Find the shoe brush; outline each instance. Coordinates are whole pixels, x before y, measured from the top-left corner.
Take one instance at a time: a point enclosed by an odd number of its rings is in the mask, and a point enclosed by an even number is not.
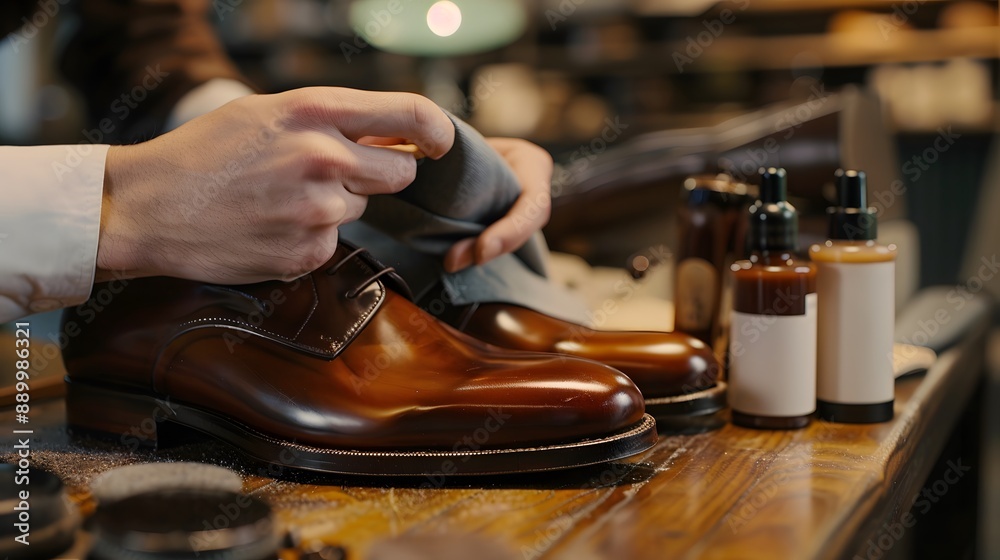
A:
[[[194,462],[172,462],[132,465],[113,469],[96,477],[91,484],[91,494],[98,502],[106,504],[143,493],[166,490],[209,490],[239,493],[242,489],[242,479],[238,474],[225,468]]]

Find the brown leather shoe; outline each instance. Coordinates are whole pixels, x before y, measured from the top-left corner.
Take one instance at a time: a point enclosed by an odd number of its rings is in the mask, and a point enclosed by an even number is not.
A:
[[[646,412],[660,419],[674,417],[711,415],[726,407],[726,383],[718,379],[720,366],[711,349],[699,340],[683,333],[654,332],[624,332],[602,331],[560,320],[527,308],[510,304],[485,303],[449,308],[438,316],[463,332],[492,345],[515,350],[558,353],[593,360],[611,366],[626,374],[637,386],[645,398]],[[433,310],[443,310],[443,296],[427,307]]]
[[[290,283],[272,282],[242,286],[222,286],[164,278],[109,282],[95,287],[93,299],[63,315],[63,331],[70,341],[64,353],[68,373],[67,416],[71,429],[111,433],[125,445],[155,444],[175,424],[193,428],[227,442],[262,461],[311,470],[355,474],[488,474],[556,469],[608,461],[639,453],[656,443],[655,421],[643,413],[642,395],[626,377],[612,368],[582,359],[496,349],[463,335],[420,310],[391,287],[396,282],[391,272],[358,252],[341,246],[327,267]]]

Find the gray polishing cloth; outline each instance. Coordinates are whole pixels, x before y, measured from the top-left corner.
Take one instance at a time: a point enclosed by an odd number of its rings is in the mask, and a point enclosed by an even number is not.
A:
[[[482,266],[474,266],[454,274],[444,273],[443,258],[453,244],[462,239],[478,236],[487,226],[505,215],[521,193],[519,182],[510,167],[474,128],[449,113],[456,127],[455,142],[451,150],[439,160],[420,159],[415,180],[404,190],[394,195],[370,197],[367,210],[360,221],[340,227],[342,238],[369,251],[382,262],[397,269],[418,298],[441,281],[454,304],[501,302],[525,306],[559,318],[579,323],[587,321],[586,308],[582,301],[545,279],[547,248],[540,233],[513,254],[500,257]]]

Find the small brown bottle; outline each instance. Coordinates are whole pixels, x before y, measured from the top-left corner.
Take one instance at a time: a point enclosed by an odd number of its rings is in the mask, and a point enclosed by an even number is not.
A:
[[[722,356],[726,347],[718,347],[718,341],[725,340],[730,301],[726,288],[728,266],[735,260],[745,258],[746,211],[753,199],[750,193],[753,189],[725,174],[692,176],[685,180],[678,212],[678,236],[674,290],[675,315],[674,330],[689,334],[715,348],[717,355]]]
[[[749,242],[750,258],[733,263],[733,304],[729,359],[730,401],[733,423],[744,427],[774,429],[792,429],[807,426],[816,406],[817,299],[816,290],[816,270],[812,263],[796,258],[798,218],[794,207],[786,202],[786,175],[784,169],[760,168],[760,199],[749,210]]]

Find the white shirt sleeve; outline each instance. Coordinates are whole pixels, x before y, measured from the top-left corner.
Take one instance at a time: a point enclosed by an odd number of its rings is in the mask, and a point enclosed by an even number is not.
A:
[[[105,164],[108,146],[83,144],[25,147],[0,147],[0,323],[31,314],[79,304],[88,298],[93,285],[99,236]]]
[[[49,311],[82,303],[91,293],[96,265],[107,145],[78,144],[34,147],[0,147],[0,324],[31,314]],[[188,92],[173,108],[166,127],[171,129],[240,97],[254,93],[247,85],[232,79],[213,79]]]
[[[172,130],[193,119],[214,110],[235,99],[255,93],[248,86],[236,80],[224,78],[216,78],[198,86],[184,95],[172,110],[166,124],[166,130]]]

